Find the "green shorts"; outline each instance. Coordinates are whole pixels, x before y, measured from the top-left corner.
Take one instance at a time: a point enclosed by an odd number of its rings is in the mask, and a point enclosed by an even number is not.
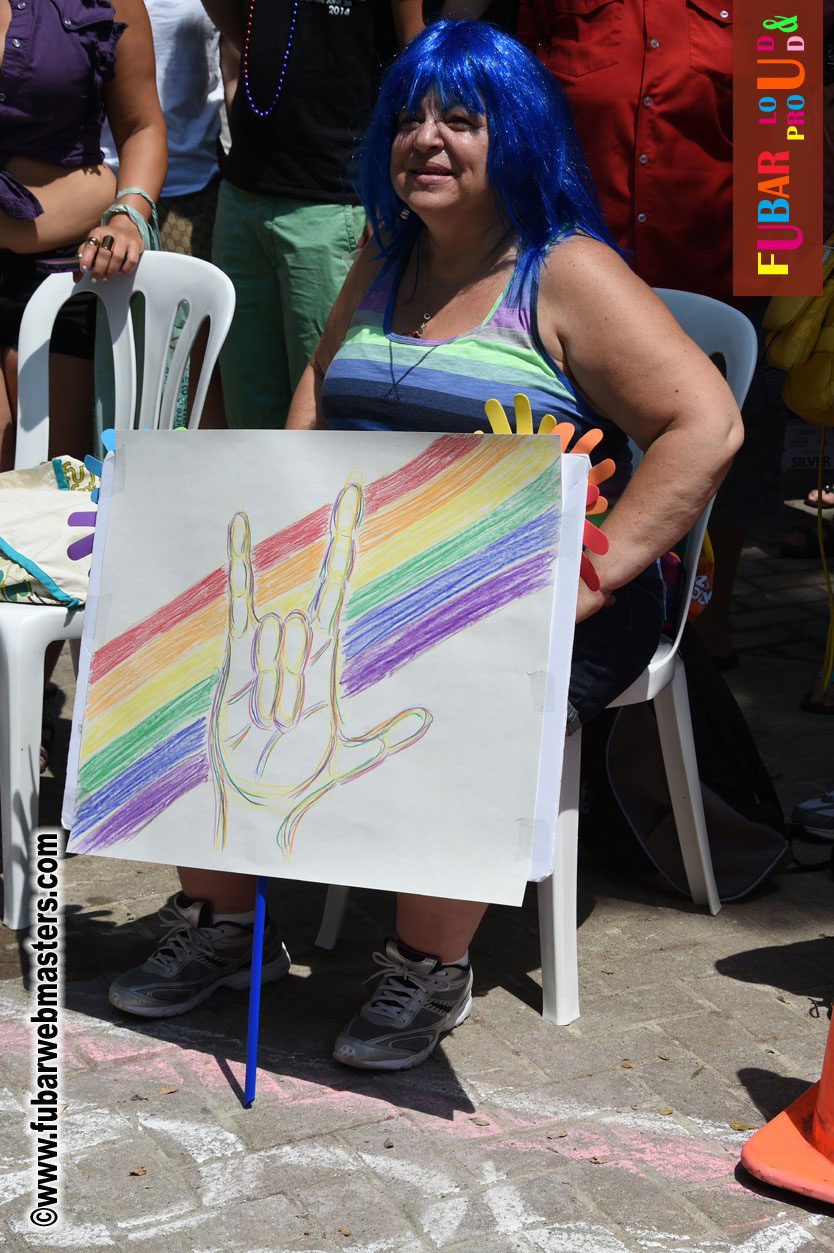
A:
[[[364,209],[353,205],[323,204],[243,191],[224,180],[220,187],[211,258],[232,280],[236,290],[236,311],[220,360],[227,421],[230,428],[283,428],[293,393],[320,337],[329,311],[344,281],[364,223]]]

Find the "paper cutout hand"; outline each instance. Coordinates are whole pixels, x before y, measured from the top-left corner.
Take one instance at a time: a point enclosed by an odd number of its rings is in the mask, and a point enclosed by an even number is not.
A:
[[[67,524],[72,527],[88,527],[93,529],[89,534],[73,541],[67,548],[67,556],[72,560],[80,560],[92,553],[97,515],[97,510],[75,512],[68,516]],[[84,459],[85,467],[100,479],[102,471],[102,461],[87,454]],[[108,453],[115,449],[115,431],[108,428],[102,431],[101,442]],[[90,502],[97,505],[99,497],[99,490],[97,486],[90,494]]]
[[[562,452],[589,454],[603,438],[603,432],[597,428],[589,429],[570,446],[576,434],[575,426],[569,421],[558,422],[551,414],[544,414],[538,426],[538,435],[553,435],[560,440]],[[612,476],[616,468],[614,461],[608,458],[592,466],[589,473],[586,503],[586,518],[607,511],[608,501],[599,494],[599,484]],[[531,405],[526,393],[517,393],[514,397],[515,434],[534,434],[534,423]],[[485,401],[485,413],[495,434],[512,434],[513,430],[502,404],[495,398]],[[583,546],[598,554],[605,554],[609,547],[607,537],[598,527],[586,520],[583,531]],[[580,559],[580,578],[592,592],[600,589],[599,576],[584,551]]]
[[[345,732],[339,706],[340,618],[356,556],[356,539],[363,513],[363,489],[357,481],[348,481],[333,506],[328,544],[310,607],[294,609],[283,618],[274,613],[256,616],[249,519],[245,513],[236,513],[228,529],[228,624],[224,658],[210,717],[209,750],[215,793],[215,841],[221,848],[226,842],[233,814],[266,807],[274,821],[276,841],[289,856],[300,820],[310,807],[336,785],[352,781],[424,736],[432,720],[429,711],[419,708],[404,710],[357,737]]]

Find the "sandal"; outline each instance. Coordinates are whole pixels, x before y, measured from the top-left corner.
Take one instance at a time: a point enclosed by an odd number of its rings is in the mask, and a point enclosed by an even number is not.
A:
[[[815,700],[810,689],[801,699],[799,703],[800,709],[806,712],[823,715],[834,715],[834,703],[826,703],[822,701]]]
[[[807,559],[819,557],[819,543],[816,526],[811,523],[803,523],[784,536],[780,544],[780,555],[784,557]],[[834,554],[834,524],[829,520],[823,520],[823,538],[825,551],[827,556]]]
[[[821,491],[822,499],[822,509],[828,509],[834,508],[834,485],[830,484],[823,484]],[[808,492],[805,498],[805,504],[810,507],[816,508],[818,501],[818,491],[817,487],[813,487]]]
[[[820,672],[813,686],[800,700],[799,706],[803,711],[822,715],[834,715],[834,699],[825,700],[827,696],[834,697],[832,686],[834,682],[834,675],[824,690],[821,683],[822,672]]]

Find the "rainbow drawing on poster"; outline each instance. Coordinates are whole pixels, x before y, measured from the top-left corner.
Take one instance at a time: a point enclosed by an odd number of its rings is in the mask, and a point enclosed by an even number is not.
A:
[[[229,804],[265,805],[276,815],[276,844],[289,856],[302,813],[331,787],[358,777],[431,731],[431,712],[416,704],[359,735],[346,732],[341,706],[440,642],[551,582],[560,522],[560,472],[557,440],[441,435],[413,459],[368,483],[353,473],[337,497],[255,543],[243,510],[229,518],[227,560],[162,606],[95,650],[91,659],[70,851],[100,853],[135,836],[179,797],[208,782],[215,788],[216,844],[223,846]],[[321,731],[314,749],[304,738],[317,719]],[[291,735],[300,748],[280,764]]]

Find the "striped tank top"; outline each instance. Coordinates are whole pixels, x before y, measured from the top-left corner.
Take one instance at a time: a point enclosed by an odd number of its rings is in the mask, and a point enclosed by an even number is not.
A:
[[[540,341],[536,316],[539,264],[534,265],[522,283],[515,272],[484,321],[471,330],[447,340],[418,339],[394,333],[389,329],[400,276],[392,270],[376,276],[358,305],[343,342],[329,366],[323,384],[322,399],[325,422],[332,429],[446,432],[471,432],[490,429],[484,409],[486,399],[499,399],[512,425],[515,393],[524,392],[530,399],[535,425],[545,413],[573,424],[578,436],[594,426],[603,430],[604,437],[590,457],[595,462],[611,456],[618,470],[605,484],[605,494],[612,502],[621,492],[631,472],[631,457],[627,437],[614,423],[596,413],[576,391]]]

